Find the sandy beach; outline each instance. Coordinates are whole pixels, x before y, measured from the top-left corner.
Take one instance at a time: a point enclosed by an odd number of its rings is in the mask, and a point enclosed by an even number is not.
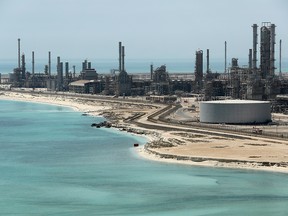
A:
[[[177,163],[191,165],[216,167],[235,168],[283,172],[288,173],[288,141],[248,136],[243,135],[219,132],[213,132],[212,134],[207,130],[193,130],[193,132],[184,126],[169,126],[164,130],[158,129],[164,123],[152,123],[147,120],[147,116],[162,108],[164,106],[146,103],[119,101],[100,99],[95,100],[67,95],[59,95],[41,94],[36,92],[24,93],[5,91],[0,91],[0,99],[42,103],[71,107],[78,111],[91,115],[107,117],[113,123],[113,127],[130,132],[146,136],[145,137],[150,141],[143,147],[136,148],[139,155],[146,159],[162,162]],[[149,128],[144,126],[149,124]],[[133,121],[134,116],[137,120]]]
[[[61,95],[58,96],[44,95],[37,93],[27,93],[23,94],[15,92],[8,92],[4,91],[6,92],[1,92],[0,99],[5,100],[12,100],[29,102],[33,102],[40,103],[57,105],[69,107],[80,112],[89,113],[92,115],[99,115],[99,112],[103,110],[111,108],[109,107],[111,106],[106,106],[106,104],[98,104],[96,107],[95,104],[89,103],[86,99],[85,101],[78,98],[68,97]]]
[[[259,138],[247,137],[236,137],[234,138],[222,136],[214,136],[194,133],[180,132],[166,132],[161,135],[167,139],[160,140],[163,142],[153,141],[142,148],[138,150],[139,154],[148,159],[153,160],[172,163],[177,163],[190,165],[235,168],[283,172],[288,173],[288,141],[282,141]]]

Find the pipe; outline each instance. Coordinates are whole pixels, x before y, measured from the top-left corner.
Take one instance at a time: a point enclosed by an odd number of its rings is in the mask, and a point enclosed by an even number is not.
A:
[[[122,62],[121,58],[122,56],[122,44],[123,43],[119,42],[119,72],[123,71],[122,70],[122,64],[121,66]]]

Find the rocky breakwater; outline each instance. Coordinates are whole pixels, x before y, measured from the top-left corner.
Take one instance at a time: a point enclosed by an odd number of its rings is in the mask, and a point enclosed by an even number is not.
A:
[[[104,122],[96,123],[92,123],[91,126],[92,127],[100,128],[103,127],[109,128],[112,127],[112,123],[105,121]]]

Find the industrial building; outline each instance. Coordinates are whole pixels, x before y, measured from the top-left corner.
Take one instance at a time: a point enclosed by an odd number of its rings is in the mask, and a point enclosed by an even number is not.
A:
[[[98,75],[96,70],[90,66],[92,66],[91,62],[88,62],[86,59],[83,63],[82,61],[82,71],[80,73],[80,78],[83,80],[96,80],[98,79]],[[67,71],[69,69],[66,69],[66,73],[67,75],[66,74],[67,79],[69,77],[69,73]]]
[[[71,82],[69,85],[69,91],[71,92],[85,94],[100,94],[104,88],[103,83],[97,80],[76,80],[78,81]]]

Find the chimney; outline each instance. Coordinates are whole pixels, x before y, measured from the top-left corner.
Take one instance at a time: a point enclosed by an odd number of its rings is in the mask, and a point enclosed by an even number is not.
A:
[[[252,49],[249,49],[248,61],[249,69],[252,69]]]
[[[150,79],[153,80],[153,64],[151,64],[150,67]]]
[[[32,51],[32,74],[34,77],[35,68],[34,55],[34,51]]]
[[[68,79],[69,75],[69,62],[65,62],[65,78]]]
[[[271,24],[271,28],[270,32],[271,37],[270,42],[270,75],[274,75],[275,73],[275,42],[276,44],[275,39],[275,26],[276,28],[275,24]]]
[[[227,69],[227,43],[225,40],[225,66],[224,73],[226,73]]]
[[[122,53],[122,44],[123,43],[119,42],[119,72],[123,71],[122,70],[122,59],[121,61]]]
[[[49,50],[48,55],[48,74],[50,78],[51,75],[51,53]]]
[[[85,71],[86,69],[86,65],[85,61],[83,62],[82,63],[82,71]]]
[[[126,47],[122,46],[122,66],[121,68],[124,72],[125,70],[125,48]]]
[[[207,49],[207,57],[206,55],[207,59],[207,69],[206,73],[209,73],[210,72],[209,65],[209,49]]]
[[[25,58],[25,54],[23,53],[21,57],[21,61],[22,63],[21,67],[22,79],[25,79],[26,77],[26,65]]]
[[[282,41],[280,38],[279,45],[279,77],[282,78],[282,68],[280,67],[282,67],[281,63],[282,65]]]
[[[57,67],[60,63],[60,57],[58,55],[57,60]]]
[[[73,65],[73,78],[75,78],[76,74],[76,67],[77,66]]]
[[[258,28],[257,24],[253,24],[252,28],[253,26],[253,55],[252,64],[252,68],[255,70],[257,67],[257,36],[258,38],[257,29]]]
[[[18,38],[18,68],[20,68],[21,67],[20,62],[20,38]]]

